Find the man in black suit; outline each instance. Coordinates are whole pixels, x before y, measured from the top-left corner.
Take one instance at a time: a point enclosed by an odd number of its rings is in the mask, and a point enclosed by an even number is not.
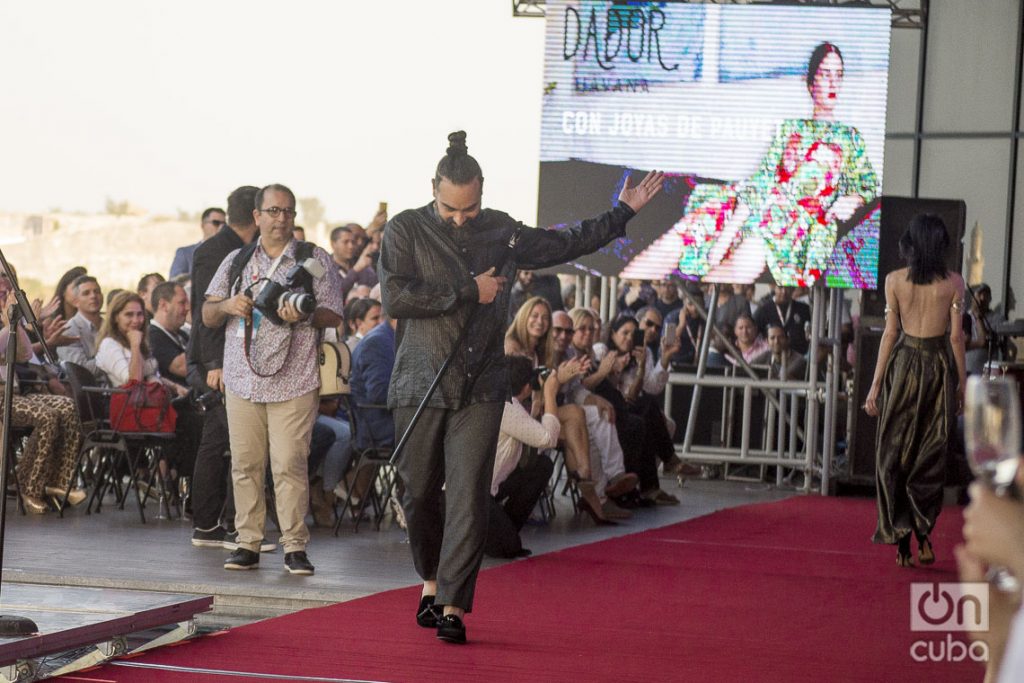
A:
[[[215,234],[195,249],[191,274],[193,327],[188,348],[188,380],[190,385],[204,400],[207,410],[203,433],[196,456],[192,488],[193,533],[191,543],[196,546],[235,549],[235,537],[221,523],[222,509],[224,520],[233,525],[234,516],[232,488],[229,478],[231,460],[224,455],[230,450],[226,411],[223,401],[222,369],[225,328],[207,328],[202,321],[202,308],[205,293],[218,268],[229,253],[252,242],[259,233],[252,214],[258,187],[242,186],[233,191],[228,199],[227,223]]]

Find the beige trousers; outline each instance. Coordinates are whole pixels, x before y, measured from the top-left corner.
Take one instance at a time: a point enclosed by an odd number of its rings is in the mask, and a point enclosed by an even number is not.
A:
[[[254,403],[226,391],[226,399],[231,455],[231,468],[236,510],[235,522],[240,547],[257,553],[264,534],[266,504],[264,492],[268,453],[273,480],[277,514],[282,533],[280,541],[286,553],[304,550],[309,540],[309,532],[305,522],[309,501],[307,462],[313,425],[317,414],[318,391],[314,390],[291,400],[273,403]]]

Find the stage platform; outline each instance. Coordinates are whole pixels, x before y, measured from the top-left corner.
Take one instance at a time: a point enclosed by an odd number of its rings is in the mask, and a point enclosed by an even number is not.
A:
[[[101,663],[111,658],[139,652],[181,640],[197,633],[195,615],[211,610],[214,597],[107,588],[31,585],[5,582],[0,595],[0,614],[26,617],[35,622],[39,629],[38,635],[0,639],[0,681],[29,681],[70,672]]]

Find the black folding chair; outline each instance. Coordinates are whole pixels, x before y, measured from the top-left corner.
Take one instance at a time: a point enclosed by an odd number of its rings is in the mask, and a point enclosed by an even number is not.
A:
[[[352,437],[353,459],[349,469],[355,473],[353,484],[349,487],[340,511],[336,516],[334,533],[337,537],[346,512],[350,513],[354,523],[354,531],[358,532],[359,525],[363,521],[368,507],[372,507],[375,529],[379,531],[382,522],[387,512],[389,500],[396,484],[397,474],[390,462],[393,446],[382,446],[377,444],[372,433],[363,426],[358,412],[368,409],[379,409],[388,410],[386,406],[369,404],[357,405],[350,401],[348,395],[341,395],[341,399],[345,404],[349,419]],[[366,488],[357,501],[353,499],[359,480],[359,470],[365,467],[372,468]],[[370,448],[358,448],[360,429],[366,430]]]
[[[110,421],[109,410],[110,396],[128,392],[122,389],[101,387],[88,369],[71,362],[64,362],[64,367],[82,422],[84,434],[75,469],[76,473],[82,472],[84,456],[95,448],[99,455],[92,472],[93,489],[86,508],[87,514],[101,511],[103,500],[109,490],[113,490],[118,509],[124,509],[129,494],[134,490],[138,505],[141,522],[146,523],[144,507],[156,482],[159,496],[170,498],[170,492],[165,489],[162,477],[158,477],[161,456],[176,440],[175,434],[152,432],[125,432],[114,429]],[[143,486],[139,487],[139,470],[145,468],[149,473]],[[68,493],[66,491],[60,508],[61,514],[66,505]],[[125,473],[128,478],[127,485],[121,486]],[[181,517],[180,502],[177,512]]]

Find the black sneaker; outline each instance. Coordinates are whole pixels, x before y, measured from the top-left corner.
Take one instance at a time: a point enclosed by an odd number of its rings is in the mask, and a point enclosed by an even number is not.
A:
[[[217,526],[210,530],[194,529],[191,540],[192,545],[198,547],[210,547],[225,548],[225,540],[227,536],[227,532],[223,527]],[[234,545],[231,549],[238,546]]]
[[[229,550],[233,550],[239,547],[237,530],[233,532],[225,532],[224,539],[222,545],[223,548]],[[276,550],[277,544],[264,538],[260,541],[259,553],[272,552]]]
[[[315,569],[308,559],[307,554],[303,551],[294,551],[296,552],[285,553],[284,562],[284,566],[289,573],[299,575],[312,575]]]
[[[258,569],[259,563],[259,554],[242,548],[236,548],[224,563],[224,568],[230,570],[243,570]]]

